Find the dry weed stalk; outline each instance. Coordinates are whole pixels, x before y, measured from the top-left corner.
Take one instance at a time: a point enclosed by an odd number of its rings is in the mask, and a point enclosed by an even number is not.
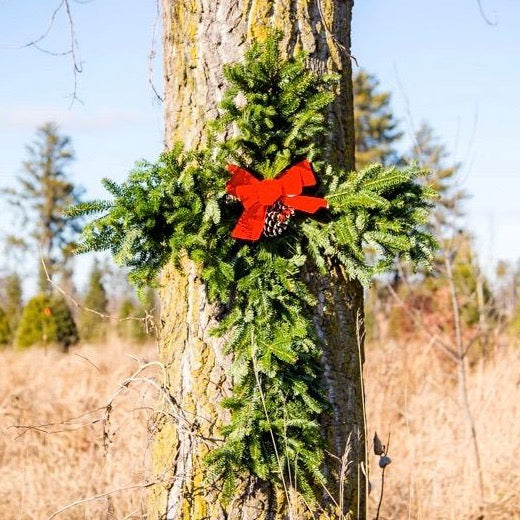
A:
[[[383,500],[384,494],[385,473],[386,467],[391,463],[391,459],[388,456],[388,452],[390,440],[390,433],[388,437],[387,444],[383,445],[378,436],[376,431],[374,435],[373,446],[375,455],[379,456],[379,466],[382,470],[381,475],[381,487],[379,499],[377,507],[376,515],[374,520],[379,520],[380,512]]]
[[[467,362],[466,355],[468,351],[464,343],[462,331],[462,325],[460,317],[460,309],[458,296],[452,268],[452,255],[450,250],[445,254],[445,264],[447,277],[449,281],[453,311],[455,340],[457,355],[457,370],[461,399],[468,424],[470,428],[478,479],[479,489],[479,510],[482,514],[485,499],[484,490],[483,472],[481,460],[479,442],[475,426],[475,422],[468,396],[467,370],[466,368]]]

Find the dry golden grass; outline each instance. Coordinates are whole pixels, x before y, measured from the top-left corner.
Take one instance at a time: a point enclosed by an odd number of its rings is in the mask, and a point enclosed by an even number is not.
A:
[[[114,493],[76,505],[54,517],[60,519],[145,519],[145,490],[140,488],[125,489],[146,482],[150,435],[148,425],[157,396],[155,388],[145,380],[155,369],[150,367],[131,385],[121,388],[121,383],[139,369],[140,362],[128,355],[151,359],[156,356],[155,347],[140,347],[124,345],[116,341],[104,346],[74,348],[68,355],[52,350],[0,351],[0,519],[5,520],[47,519],[68,504],[118,490]],[[389,455],[393,461],[386,471],[384,497],[380,519],[446,520],[475,518],[478,511],[478,484],[470,434],[463,410],[459,405],[455,367],[431,346],[416,343],[367,345],[366,380],[370,437],[376,429],[384,443],[391,432]],[[520,451],[520,351],[512,348],[497,352],[492,358],[471,368],[469,375],[470,400],[475,417],[483,463],[486,498],[485,518],[497,520],[520,518],[520,467],[516,459]],[[376,457],[371,454],[371,512],[374,517],[380,490],[380,474]],[[105,406],[114,399],[108,424]]]
[[[393,461],[385,472],[385,487],[381,518],[388,519],[444,520],[476,519],[479,515],[479,494],[477,470],[470,430],[459,394],[455,364],[430,345],[417,343],[399,344],[390,342],[383,345],[369,345],[365,370],[369,429],[371,435],[376,430],[383,441],[391,434],[389,454]],[[520,519],[520,466],[516,455],[520,452],[520,349],[502,347],[492,356],[469,369],[468,382],[470,406],[474,417],[482,463],[485,494],[484,518],[496,520]],[[379,495],[381,472],[377,466],[377,458],[371,453],[371,480],[373,484],[371,498],[373,510]]]
[[[140,367],[140,363],[128,356],[156,357],[155,348],[123,345],[115,341],[103,346],[74,348],[68,355],[54,350],[32,349],[24,352],[0,351],[0,499],[2,520],[47,519],[56,511],[77,500],[90,498],[117,489],[121,490],[105,497],[80,504],[57,515],[58,519],[106,519],[143,518],[145,508],[144,489],[122,490],[127,487],[142,484],[146,478],[144,470],[149,438],[147,426],[156,395],[154,388],[141,381],[120,390],[120,384]],[[105,407],[115,397],[109,416]],[[19,426],[35,426],[28,430]]]

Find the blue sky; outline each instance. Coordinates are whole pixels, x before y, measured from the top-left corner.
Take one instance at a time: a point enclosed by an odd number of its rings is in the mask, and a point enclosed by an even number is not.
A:
[[[494,26],[488,25],[481,16],[477,0],[395,0],[391,1],[358,0],[355,7],[353,27],[353,53],[361,66],[377,75],[383,88],[393,93],[392,104],[410,143],[413,132],[424,120],[431,125],[450,151],[454,162],[462,162],[459,184],[471,197],[466,204],[466,224],[477,237],[481,258],[487,269],[498,259],[517,260],[520,256],[520,207],[518,203],[520,170],[516,155],[520,114],[520,30],[520,3],[516,0],[482,0],[482,8]]]
[[[520,210],[518,204],[518,160],[515,155],[520,113],[519,91],[520,87],[520,2],[516,0],[482,0],[483,9],[497,25],[488,26],[480,14],[477,0],[357,0],[354,10],[352,51],[361,67],[377,75],[383,89],[393,92],[392,105],[409,142],[414,129],[427,120],[452,153],[453,160],[463,162],[459,184],[473,197],[466,203],[467,225],[477,236],[482,259],[488,266],[501,257],[515,262],[520,256]],[[135,160],[142,158],[154,159],[162,148],[162,109],[148,83],[148,56],[151,50],[156,12],[156,0],[93,0],[85,2],[72,1],[76,34],[84,72],[78,76],[78,97],[83,101],[70,104],[75,82],[70,57],[47,55],[32,48],[19,48],[45,31],[57,0],[0,0],[0,150],[0,186],[13,186],[23,158],[25,145],[30,142],[37,126],[48,120],[57,121],[63,133],[72,137],[77,159],[71,168],[73,178],[87,188],[89,197],[104,196],[99,180],[107,176],[119,181],[124,179]],[[68,26],[63,12],[59,12],[53,29],[42,45],[50,51],[64,51],[68,45]],[[4,210],[0,218],[0,230],[13,226],[12,215]],[[155,65],[155,77],[158,88],[162,87],[160,61]]]

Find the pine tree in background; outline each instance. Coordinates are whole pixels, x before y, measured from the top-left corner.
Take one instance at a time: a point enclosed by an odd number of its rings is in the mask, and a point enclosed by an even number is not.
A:
[[[70,346],[76,344],[79,339],[76,325],[71,312],[64,298],[60,295],[52,296],[41,294],[31,298],[24,308],[16,334],[15,345],[19,348],[25,348],[34,345],[46,345],[53,344],[61,346],[62,350],[67,351]]]
[[[84,308],[80,310],[79,319],[79,327],[80,337],[82,341],[93,342],[99,342],[106,339],[107,331],[107,325],[103,318],[97,314],[89,311],[88,309],[96,311],[102,314],[107,314],[108,301],[106,292],[102,280],[104,275],[96,258],[93,264],[90,274],[87,289],[82,303]]]
[[[439,274],[432,283],[431,290],[433,294],[436,288],[446,286],[449,282],[446,271],[441,264],[446,261],[444,257],[449,256],[452,265],[453,281],[458,295],[461,321],[467,330],[479,328],[478,333],[483,337],[489,332],[488,328],[494,318],[492,310],[493,305],[492,296],[488,281],[481,268],[473,237],[469,231],[460,230],[455,234],[446,239],[441,241],[440,257],[435,259],[440,265],[437,270]],[[484,353],[490,345],[481,345],[482,349],[480,353]]]
[[[0,298],[3,304],[3,309],[5,310],[6,318],[8,322],[10,333],[9,341],[13,341],[13,336],[18,326],[23,306],[22,295],[23,297],[21,278],[17,273],[13,273],[6,276],[1,280],[0,289]]]
[[[402,138],[402,133],[398,128],[398,122],[394,117],[390,106],[391,96],[390,92],[379,91],[380,84],[376,76],[360,70],[353,78],[355,138],[356,168],[361,169],[372,163],[380,163],[386,165],[398,163],[398,154],[394,146]]]
[[[69,347],[78,343],[79,337],[77,327],[71,310],[63,296],[59,295],[53,295],[50,300],[50,306],[52,314],[54,318],[56,330],[56,338],[54,341],[61,346],[64,351],[67,351]]]
[[[465,192],[457,187],[457,174],[460,168],[460,163],[447,164],[449,153],[446,148],[435,134],[431,126],[424,122],[414,136],[414,143],[407,155],[408,162],[415,162],[430,171],[428,179],[429,184],[436,189],[440,196],[434,209],[430,214],[430,229],[437,237],[447,233],[451,234],[457,223],[457,219],[462,215],[462,203],[467,196]]]
[[[27,147],[28,158],[23,162],[23,172],[17,177],[18,189],[10,188],[2,191],[8,198],[8,202],[20,210],[24,218],[24,231],[12,237],[12,241],[23,245],[31,251],[33,256],[39,259],[41,253],[51,280],[56,281],[56,275],[61,274],[65,281],[70,280],[71,244],[75,242],[76,235],[81,228],[79,221],[64,216],[64,209],[80,201],[82,191],[70,180],[67,169],[74,157],[69,137],[61,135],[56,123],[45,123],[37,131],[32,144]],[[50,292],[46,274],[38,259],[39,279],[39,292]]]
[[[12,336],[11,331],[12,330],[10,326],[8,316],[4,309],[0,306],[0,346],[5,346],[11,343]]]

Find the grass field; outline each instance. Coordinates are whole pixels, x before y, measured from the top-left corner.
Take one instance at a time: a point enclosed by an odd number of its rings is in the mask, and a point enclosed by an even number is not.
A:
[[[0,352],[0,518],[4,520],[53,519],[145,519],[146,489],[150,423],[157,392],[151,381],[157,370],[153,365],[128,380],[144,364],[156,357],[156,347],[127,345],[114,341],[102,346],[85,346],[72,349],[69,354],[40,349],[19,352],[8,350]],[[380,519],[476,519],[479,513],[478,475],[469,426],[459,399],[455,367],[430,345],[417,342],[402,344],[390,342],[383,345],[367,345],[365,375],[370,439],[376,430],[384,443],[390,434],[389,456],[393,459],[385,472],[384,495]],[[520,519],[520,466],[517,458],[520,453],[520,350],[502,346],[494,355],[470,368],[468,378],[470,405],[474,415],[482,462],[485,497],[484,519]],[[375,515],[381,487],[381,473],[373,452],[370,456],[372,489],[370,501],[372,519]]]
[[[365,369],[369,432],[376,430],[383,441],[390,432],[389,454],[393,461],[386,471],[384,497],[381,518],[388,519],[446,520],[475,519],[479,517],[479,491],[477,466],[469,424],[461,402],[454,363],[430,345],[389,343],[384,346],[368,345],[367,362]],[[502,346],[490,359],[476,364],[468,370],[469,403],[474,419],[482,464],[484,487],[484,501],[483,518],[498,520],[520,519],[520,468],[516,454],[520,453],[520,350]],[[374,485],[371,497],[373,504],[378,497],[380,485],[380,471],[373,461],[371,479]]]

